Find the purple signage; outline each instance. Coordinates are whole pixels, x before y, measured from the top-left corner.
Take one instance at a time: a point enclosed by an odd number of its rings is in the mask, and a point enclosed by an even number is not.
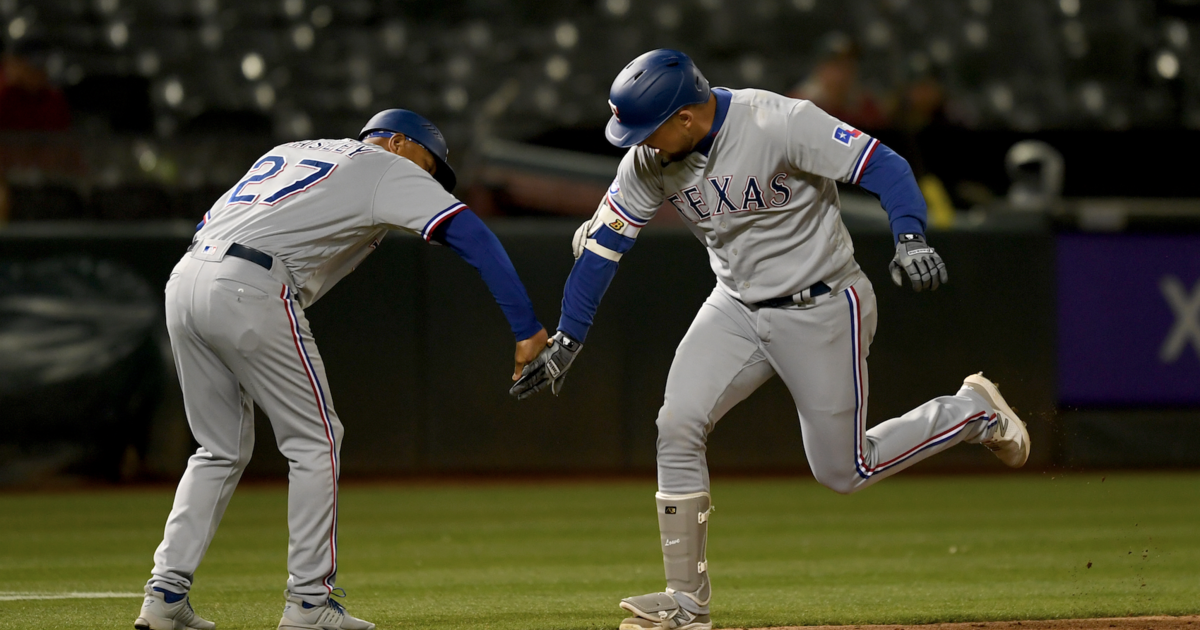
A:
[[[1058,380],[1059,402],[1068,405],[1127,405],[1160,406],[1200,405],[1200,235],[1099,235],[1073,234],[1057,238],[1058,333]]]

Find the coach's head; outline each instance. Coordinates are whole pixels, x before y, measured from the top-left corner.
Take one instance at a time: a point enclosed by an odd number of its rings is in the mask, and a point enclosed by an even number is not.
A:
[[[609,104],[613,114],[606,128],[606,137],[611,144],[620,147],[644,145],[654,149],[662,156],[674,160],[685,156],[709,133],[717,104],[706,79],[686,54],[672,49],[659,49],[642,54],[627,65],[618,75],[611,86]]]
[[[376,145],[411,161],[428,172],[449,192],[456,186],[456,175],[447,162],[448,148],[444,138],[438,128],[425,118],[411,111],[402,109],[388,109],[380,112],[371,118],[358,136],[359,141]]]

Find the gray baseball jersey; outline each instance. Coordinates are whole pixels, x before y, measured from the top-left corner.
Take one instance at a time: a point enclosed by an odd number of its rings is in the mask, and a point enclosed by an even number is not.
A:
[[[694,151],[681,161],[664,163],[650,147],[635,146],[627,153],[596,217],[621,235],[633,238],[666,201],[670,203],[705,246],[718,283],[680,344],[670,370],[657,423],[658,506],[668,593],[692,614],[708,614],[710,593],[705,551],[706,522],[686,519],[682,530],[666,529],[664,515],[697,497],[708,497],[709,480],[705,454],[708,435],[725,413],[776,374],[794,395],[808,461],[817,480],[842,494],[857,491],[959,442],[979,442],[995,424],[995,412],[982,397],[967,389],[935,399],[867,430],[868,381],[866,360],[876,327],[874,288],[855,262],[850,237],[841,220],[835,181],[858,183],[878,141],[824,113],[812,103],[758,90],[731,90],[725,116],[706,151]],[[586,249],[615,262],[621,255],[587,236],[598,233],[595,218],[576,233],[576,255]],[[755,303],[800,294],[807,297],[776,307],[758,307]],[[805,292],[821,281],[832,289],[814,296]]]
[[[366,258],[390,228],[418,234],[428,240],[440,222],[465,207],[428,174],[410,161],[375,146],[348,139],[292,142],[275,148],[258,160],[246,176],[210,208],[195,238],[229,241],[274,254],[288,269],[301,307],[309,307]]]
[[[846,276],[857,268],[850,238],[840,218],[838,194],[833,180],[856,183],[878,141],[826,114],[810,102],[783,97],[760,89],[733,90],[726,118],[707,155],[695,151],[682,161],[664,164],[650,147],[633,147],[623,159],[607,198],[614,209],[629,219],[621,234],[632,237],[668,200],[707,247],[712,268],[722,286],[747,303],[796,294],[816,283]]]
[[[416,164],[373,145],[346,139],[296,142],[275,147],[254,164],[243,179],[220,198],[205,215],[189,253],[176,265],[166,286],[166,320],[190,429],[200,446],[181,479],[147,588],[186,593],[253,450],[253,402],[268,414],[280,450],[291,464],[289,501],[288,594],[316,607],[324,604],[335,588],[337,571],[337,496],[342,428],[327,385],[324,367],[304,311],[357,266],[392,228],[431,237],[438,225],[466,207]],[[270,255],[270,269],[230,253],[234,243]]]

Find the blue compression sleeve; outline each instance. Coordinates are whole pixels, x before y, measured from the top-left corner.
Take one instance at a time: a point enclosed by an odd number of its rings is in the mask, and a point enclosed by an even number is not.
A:
[[[574,339],[582,343],[585,339],[601,300],[617,271],[618,263],[585,249],[576,262],[566,283],[558,329]],[[607,226],[602,226],[592,236],[598,244],[619,254],[625,254],[632,246],[635,239],[616,233]]]
[[[558,329],[580,343],[584,342],[602,297],[610,284],[618,268],[618,263],[602,257],[586,249],[575,264],[566,282],[560,320]]]
[[[913,233],[924,234],[927,211],[925,201],[908,162],[888,147],[880,143],[863,171],[859,185],[879,198],[882,206],[888,214],[892,232],[897,243],[900,234]]]
[[[506,317],[517,340],[527,339],[541,330],[542,326],[536,319],[531,301],[503,247],[494,234],[470,209],[465,209],[437,227],[431,239],[447,245],[467,262],[477,269]]]

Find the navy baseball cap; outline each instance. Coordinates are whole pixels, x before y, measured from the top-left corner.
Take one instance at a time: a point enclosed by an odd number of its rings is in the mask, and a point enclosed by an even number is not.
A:
[[[611,144],[620,147],[630,147],[643,141],[683,106],[708,102],[711,92],[708,81],[685,53],[670,49],[659,49],[642,54],[633,60],[618,75],[610,88],[609,105],[614,114],[606,126],[606,137]]]
[[[444,138],[436,126],[425,118],[411,111],[402,109],[390,109],[379,112],[368,121],[358,136],[360,141],[373,132],[384,131],[403,134],[409,139],[417,143],[430,152],[437,164],[433,177],[449,192],[453,190],[456,184],[456,175],[447,162],[448,148]]]

